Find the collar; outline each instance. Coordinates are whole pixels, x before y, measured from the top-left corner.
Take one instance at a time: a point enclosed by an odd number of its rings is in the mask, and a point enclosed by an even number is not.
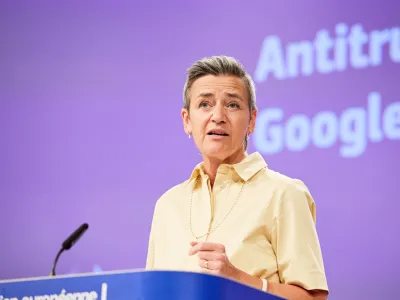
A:
[[[218,172],[225,172],[230,169],[234,169],[234,170],[244,181],[248,181],[251,178],[262,169],[267,167],[267,164],[262,156],[257,152],[255,152],[245,157],[240,163],[234,164],[221,164],[218,169]],[[188,182],[189,184],[193,179],[197,179],[198,176],[204,177],[206,175],[204,171],[204,162],[200,162],[202,163],[197,164],[192,172]]]

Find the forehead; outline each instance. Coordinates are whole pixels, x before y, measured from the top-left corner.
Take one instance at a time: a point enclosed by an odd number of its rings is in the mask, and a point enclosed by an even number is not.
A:
[[[243,99],[247,99],[247,90],[245,85],[243,81],[238,77],[231,75],[221,75],[217,76],[213,75],[207,75],[197,79],[192,85],[191,90],[191,96],[196,98],[199,94],[207,92],[208,93],[218,94],[226,92],[234,92],[241,95]]]

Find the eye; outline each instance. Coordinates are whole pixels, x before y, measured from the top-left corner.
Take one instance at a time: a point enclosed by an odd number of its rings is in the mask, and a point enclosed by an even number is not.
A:
[[[199,104],[200,109],[201,108],[205,108],[209,106],[210,105],[209,102],[203,101]]]
[[[230,108],[235,108],[233,109],[240,108],[238,104],[235,102],[231,102],[233,103],[229,103],[228,106]]]

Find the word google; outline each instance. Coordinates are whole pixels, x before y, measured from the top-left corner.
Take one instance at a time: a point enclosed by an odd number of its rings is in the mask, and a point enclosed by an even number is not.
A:
[[[326,74],[338,71],[343,71],[350,66],[356,69],[366,68],[370,66],[377,66],[382,64],[383,53],[386,48],[393,63],[400,63],[400,26],[382,30],[375,30],[367,34],[360,23],[352,26],[350,30],[347,25],[343,23],[338,23],[335,28],[336,37],[332,38],[327,29],[323,29],[317,32],[314,41],[303,41],[290,43],[286,44],[284,49],[279,37],[275,35],[268,36],[264,39],[254,76],[255,82],[262,82],[267,80],[270,74],[279,80],[298,77],[299,76],[309,76],[317,72],[321,74]]]
[[[303,114],[293,115],[284,121],[284,111],[279,108],[263,109],[258,116],[256,129],[253,136],[253,141],[257,150],[265,154],[272,154],[281,152],[285,147],[290,151],[300,151],[304,150],[312,144],[318,148],[329,148],[341,140],[340,153],[342,157],[350,158],[360,156],[365,152],[368,140],[371,142],[381,142],[385,137],[390,140],[400,140],[400,102],[395,102],[390,104],[382,111],[380,93],[373,92],[368,95],[368,101],[367,108],[359,107],[352,107],[344,110],[339,116],[330,111],[323,111],[316,114],[311,118]]]

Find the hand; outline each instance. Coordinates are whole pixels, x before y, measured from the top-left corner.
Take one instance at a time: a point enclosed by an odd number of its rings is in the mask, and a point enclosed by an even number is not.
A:
[[[221,244],[204,242],[190,242],[192,247],[189,251],[189,255],[193,255],[197,254],[199,258],[199,265],[208,272],[238,280],[239,278],[240,271],[232,265],[226,255],[225,246]]]

